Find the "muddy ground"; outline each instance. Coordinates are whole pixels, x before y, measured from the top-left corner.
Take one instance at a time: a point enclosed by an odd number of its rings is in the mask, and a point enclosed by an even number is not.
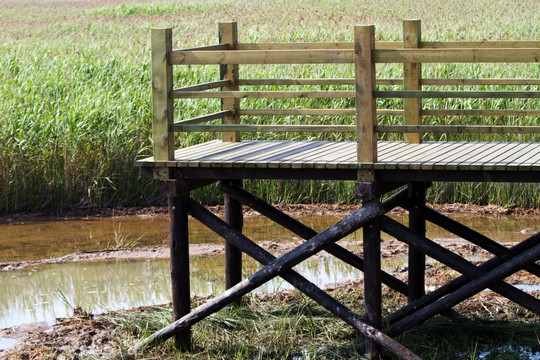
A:
[[[103,315],[91,316],[78,307],[72,317],[59,319],[53,326],[42,324],[29,324],[0,331],[0,359],[78,358],[87,354],[110,354],[118,350],[118,343],[115,332],[116,325]],[[60,257],[24,262],[0,263],[0,269],[6,271],[14,270],[37,264],[132,258],[167,258],[169,251],[166,245],[76,253]],[[456,310],[471,314],[478,313],[491,314],[503,321],[507,313],[504,307],[513,306],[504,298],[491,292],[484,292],[456,306]],[[450,205],[434,206],[439,210],[446,213],[458,212],[462,213],[500,215],[516,214],[521,215],[540,215],[539,210],[507,209],[493,206],[483,207],[456,204]],[[290,205],[280,207],[290,215],[331,214],[351,213],[357,206],[317,205]],[[461,256],[490,257],[488,252],[467,242],[454,239],[435,239],[437,243]],[[426,285],[440,286],[458,274],[446,268],[427,265]],[[166,208],[100,210],[92,216],[132,216],[149,215],[166,212]],[[382,256],[387,258],[407,256],[407,245],[395,240],[387,240],[382,242]],[[19,214],[1,217],[0,222],[12,222],[49,220],[59,216],[49,213],[36,213],[32,214]],[[224,250],[222,245],[201,245],[190,245],[190,255],[221,254]],[[301,242],[296,243],[266,242],[259,244],[271,253],[282,253],[292,249]],[[511,284],[538,284],[538,278],[523,271],[506,279]],[[16,339],[18,344],[8,350],[2,350],[2,338]],[[83,210],[73,210],[60,217],[86,217]],[[406,281],[407,272],[405,268],[395,270],[394,275]],[[356,242],[340,241],[342,246],[356,249],[360,248]],[[351,285],[351,283],[328,286],[330,291]],[[217,206],[211,209],[214,213],[222,214],[224,208]],[[246,211],[246,216],[259,216],[254,212]],[[147,310],[142,308],[130,310],[136,312]],[[197,303],[205,299],[195,299]]]

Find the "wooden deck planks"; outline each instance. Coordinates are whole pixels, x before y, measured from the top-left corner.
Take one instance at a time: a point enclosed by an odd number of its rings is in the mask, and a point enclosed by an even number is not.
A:
[[[155,162],[152,157],[137,162],[137,166],[148,166],[153,167],[162,166],[186,168],[206,167],[221,168],[326,169],[355,169],[357,165],[356,142],[308,141],[257,141],[223,142],[216,140],[181,149],[175,151],[175,161]],[[374,169],[395,170],[411,170],[486,171],[540,171],[540,143],[436,142],[427,142],[419,144],[407,144],[403,142],[379,141],[378,146],[378,162],[374,164]]]

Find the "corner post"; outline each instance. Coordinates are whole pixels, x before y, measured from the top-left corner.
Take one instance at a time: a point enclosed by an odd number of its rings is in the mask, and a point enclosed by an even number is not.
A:
[[[173,101],[169,95],[173,88],[172,73],[172,67],[168,61],[168,54],[172,49],[172,29],[166,28],[164,29],[152,29],[151,34],[151,53],[152,75],[152,107],[153,111],[152,118],[153,154],[155,161],[168,161],[174,159],[174,134],[172,127],[174,120],[174,114]],[[164,179],[170,179],[169,168],[165,167],[157,167],[155,171],[155,178]]]
[[[403,20],[403,48],[419,48],[421,40],[421,20]],[[404,121],[405,125],[421,125],[422,123],[421,110],[422,98],[404,98]],[[404,63],[403,75],[404,83],[404,90],[421,90],[421,63]],[[417,144],[421,142],[421,133],[404,133],[404,139],[406,143]]]
[[[425,254],[411,246],[409,246],[408,253],[408,283],[409,287],[408,296],[408,301],[411,302],[422,297],[425,293],[425,266],[426,258]],[[408,189],[408,196],[413,205],[413,209],[425,204],[426,192],[426,183],[414,182],[416,183],[410,183]],[[425,236],[426,230],[426,221],[413,210],[409,212],[409,228],[422,236]]]
[[[173,322],[191,312],[190,301],[189,249],[188,216],[188,211],[187,207],[189,196],[189,184],[185,181],[173,180],[166,183],[169,185],[168,194],[169,227],[170,235],[170,263],[171,279]],[[175,337],[175,345],[178,349],[185,350],[191,350],[191,330],[189,328],[178,333]]]
[[[357,150],[358,172],[358,182],[375,181],[373,165],[377,160],[377,137],[373,127],[376,125],[376,100],[374,96],[375,84],[375,64],[373,56],[373,52],[375,48],[374,25],[354,26],[354,47],[356,102],[356,130]]]
[[[237,29],[237,22],[223,22],[218,24],[219,32],[219,44],[227,44],[230,50],[234,50],[238,42]],[[220,76],[221,80],[229,80],[229,85],[223,87],[222,90],[227,91],[235,91],[239,90],[238,81],[238,64],[222,64],[220,67]],[[230,110],[232,114],[223,118],[223,124],[239,124],[240,120],[237,112],[239,109],[239,99],[222,99],[221,110]],[[222,142],[233,142],[240,141],[240,132],[223,132],[222,137]]]
[[[226,289],[231,288],[242,280],[242,254],[241,250],[226,240],[225,245],[225,277]],[[226,193],[224,195],[225,217],[225,221],[241,232],[243,225],[242,204]],[[229,50],[234,50],[238,41],[237,26],[237,22],[223,22],[218,24],[219,36],[219,44],[228,44]],[[235,91],[239,90],[238,81],[238,72],[239,68],[237,64],[222,64],[220,67],[220,79],[225,80],[229,80],[229,84],[221,89],[225,91]],[[240,120],[238,113],[240,103],[239,99],[222,99],[221,110],[228,110],[233,113],[223,118],[223,124],[239,124]],[[241,136],[240,132],[223,132],[222,137],[222,142],[237,142],[241,141]],[[242,187],[242,180],[228,180],[232,185]]]

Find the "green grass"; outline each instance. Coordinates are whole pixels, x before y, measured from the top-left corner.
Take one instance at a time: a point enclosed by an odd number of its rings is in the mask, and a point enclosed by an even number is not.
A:
[[[187,353],[178,353],[170,340],[153,348],[146,349],[136,356],[145,358],[220,359],[363,359],[363,336],[312,301],[296,291],[287,291],[260,297],[256,295],[245,297],[243,305],[228,307],[199,322],[193,327],[192,350]],[[528,317],[519,315],[520,308],[508,305],[504,309],[509,318],[505,321],[493,317],[489,319],[474,313],[454,318],[435,317],[399,336],[397,340],[425,360],[454,359],[470,360],[479,359],[482,353],[487,359],[520,360],[528,359],[527,350],[538,351],[540,328],[537,316]],[[119,358],[126,354],[131,344],[169,324],[172,315],[169,308],[156,308],[147,311],[111,313],[105,317],[115,325],[117,341],[121,343]],[[356,287],[342,287],[332,293],[338,300],[359,314],[363,314],[363,298],[360,284]],[[390,292],[385,299],[389,307],[404,305],[405,299]],[[385,354],[385,359],[395,359],[389,354]]]
[[[349,0],[316,1],[312,0],[251,2],[246,0],[231,2],[202,1],[109,3],[105,1],[97,5],[80,1],[26,1],[4,0],[0,14],[0,53],[0,213],[82,205],[106,206],[147,204],[157,198],[157,183],[141,179],[133,166],[134,160],[151,155],[150,29],[154,27],[173,27],[175,47],[187,47],[217,43],[217,21],[238,20],[240,41],[352,41],[353,24],[375,23],[377,40],[401,40],[401,20],[408,18],[421,18],[424,40],[513,40],[538,39],[540,4],[534,0],[523,0],[519,6],[507,1],[415,1],[411,0],[364,2]],[[538,185],[436,184],[429,194],[430,201],[453,202],[494,203],[505,206],[536,206],[540,204]],[[351,184],[331,182],[276,182],[250,181],[247,186],[262,196],[279,202],[352,202]],[[538,64],[522,65],[445,65],[424,67],[425,76],[500,77],[538,77]],[[240,75],[245,78],[256,77],[352,77],[352,67],[342,65],[306,66],[242,66]],[[538,100],[462,100],[426,100],[425,107],[538,108]],[[243,107],[312,107],[346,108],[355,106],[351,100],[289,99],[285,100],[245,100]],[[215,80],[218,76],[218,67],[193,66],[179,69],[174,76],[178,86]],[[215,111],[219,108],[218,100],[188,100],[176,102],[177,118],[187,118]],[[245,138],[276,139],[315,139],[350,140],[353,134],[247,134]],[[289,122],[350,124],[353,118],[284,118],[257,117],[250,120],[255,123]],[[493,117],[488,119],[470,118],[467,123],[538,125],[538,118],[526,117],[521,119]],[[188,145],[215,138],[214,133],[179,135],[177,145]],[[220,194],[204,188],[195,195],[204,202],[220,201]],[[378,71],[382,77],[400,77],[400,71],[397,66],[382,66]],[[532,136],[514,136],[505,140],[527,141],[538,140]],[[432,118],[432,123],[455,123],[458,119]],[[400,100],[386,100],[385,106],[400,106]],[[395,123],[398,119],[390,117],[380,120],[386,123]],[[488,140],[501,140],[501,136],[490,136]],[[453,140],[455,136],[446,136],[441,140]],[[478,140],[475,136],[460,138]],[[426,140],[441,138],[426,136]]]

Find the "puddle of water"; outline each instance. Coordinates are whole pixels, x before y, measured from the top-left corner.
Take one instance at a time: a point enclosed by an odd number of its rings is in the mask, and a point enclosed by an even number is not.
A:
[[[11,272],[0,272],[0,281],[3,285],[3,290],[0,294],[0,328],[9,327],[32,322],[52,322],[57,318],[71,315],[73,306],[79,306],[93,313],[171,302],[169,260],[158,260],[108,261],[99,261],[87,263],[48,264]],[[218,294],[224,291],[224,256],[193,256],[190,263],[191,285],[191,295],[203,295]],[[294,269],[319,286],[349,280],[361,279],[363,275],[360,271],[331,256],[321,256],[298,264]],[[258,288],[256,292],[269,292],[293,288],[290,284],[278,277]],[[248,277],[263,266],[246,257],[243,266],[243,276]],[[404,260],[394,260],[384,264],[389,270],[404,265]]]
[[[51,322],[57,317],[70,316],[72,307],[77,305],[94,313],[110,310],[170,302],[170,276],[168,260],[108,261],[46,265],[9,272],[0,272],[0,281],[3,290],[0,294],[0,328],[32,322],[43,321]],[[128,242],[136,240],[141,247],[168,243],[168,217],[164,215],[150,217],[125,217],[73,220],[19,224],[0,224],[0,261],[30,260],[63,255],[79,251],[92,251],[115,246],[118,239],[123,238]],[[521,229],[529,229],[533,232],[540,231],[538,217],[487,217],[453,216],[457,220],[494,239],[508,241],[519,241],[531,235],[520,233]],[[204,295],[220,293],[224,290],[223,270],[224,264],[223,256],[193,257],[190,263],[191,267],[192,295]],[[304,276],[319,285],[362,278],[362,273],[332,257],[319,257],[301,263],[295,268]],[[256,217],[245,219],[244,234],[256,241],[298,241],[296,236],[264,218]],[[191,243],[223,243],[222,239],[194,219],[190,224]],[[341,216],[306,216],[299,220],[319,231],[337,222]],[[262,287],[257,291],[272,291],[289,288],[289,284],[278,278]],[[428,223],[428,238],[447,238],[453,236]],[[244,267],[245,278],[261,267],[246,256]],[[404,266],[404,260],[385,262],[386,269],[391,270]],[[362,231],[352,234],[349,239],[362,240]],[[407,223],[407,216],[395,216],[400,223]]]
[[[9,338],[4,338],[0,337],[0,353],[3,351],[7,350],[14,347],[18,344],[17,340]]]
[[[134,242],[139,246],[147,246],[168,244],[168,218],[165,214],[149,217],[130,217],[96,218],[73,220],[21,223],[23,224],[0,224],[0,261],[16,261],[33,260],[69,254],[80,251],[90,251],[116,247],[118,242],[123,241],[128,244]],[[519,232],[527,228],[529,232],[540,232],[540,225],[537,217],[482,217],[453,215],[455,219],[493,239],[502,242],[523,240],[530,235]],[[276,241],[292,241],[298,238],[294,235],[262,217],[245,218],[244,233],[255,241],[269,240]],[[222,243],[223,240],[194,219],[190,224],[190,240],[191,244],[208,243]],[[298,219],[319,232],[343,218],[338,216],[323,215],[325,216],[305,216]],[[427,229],[429,238],[447,238],[455,236],[429,223]],[[407,223],[407,216],[396,216],[393,218],[402,223]],[[353,238],[362,239],[361,230]]]

